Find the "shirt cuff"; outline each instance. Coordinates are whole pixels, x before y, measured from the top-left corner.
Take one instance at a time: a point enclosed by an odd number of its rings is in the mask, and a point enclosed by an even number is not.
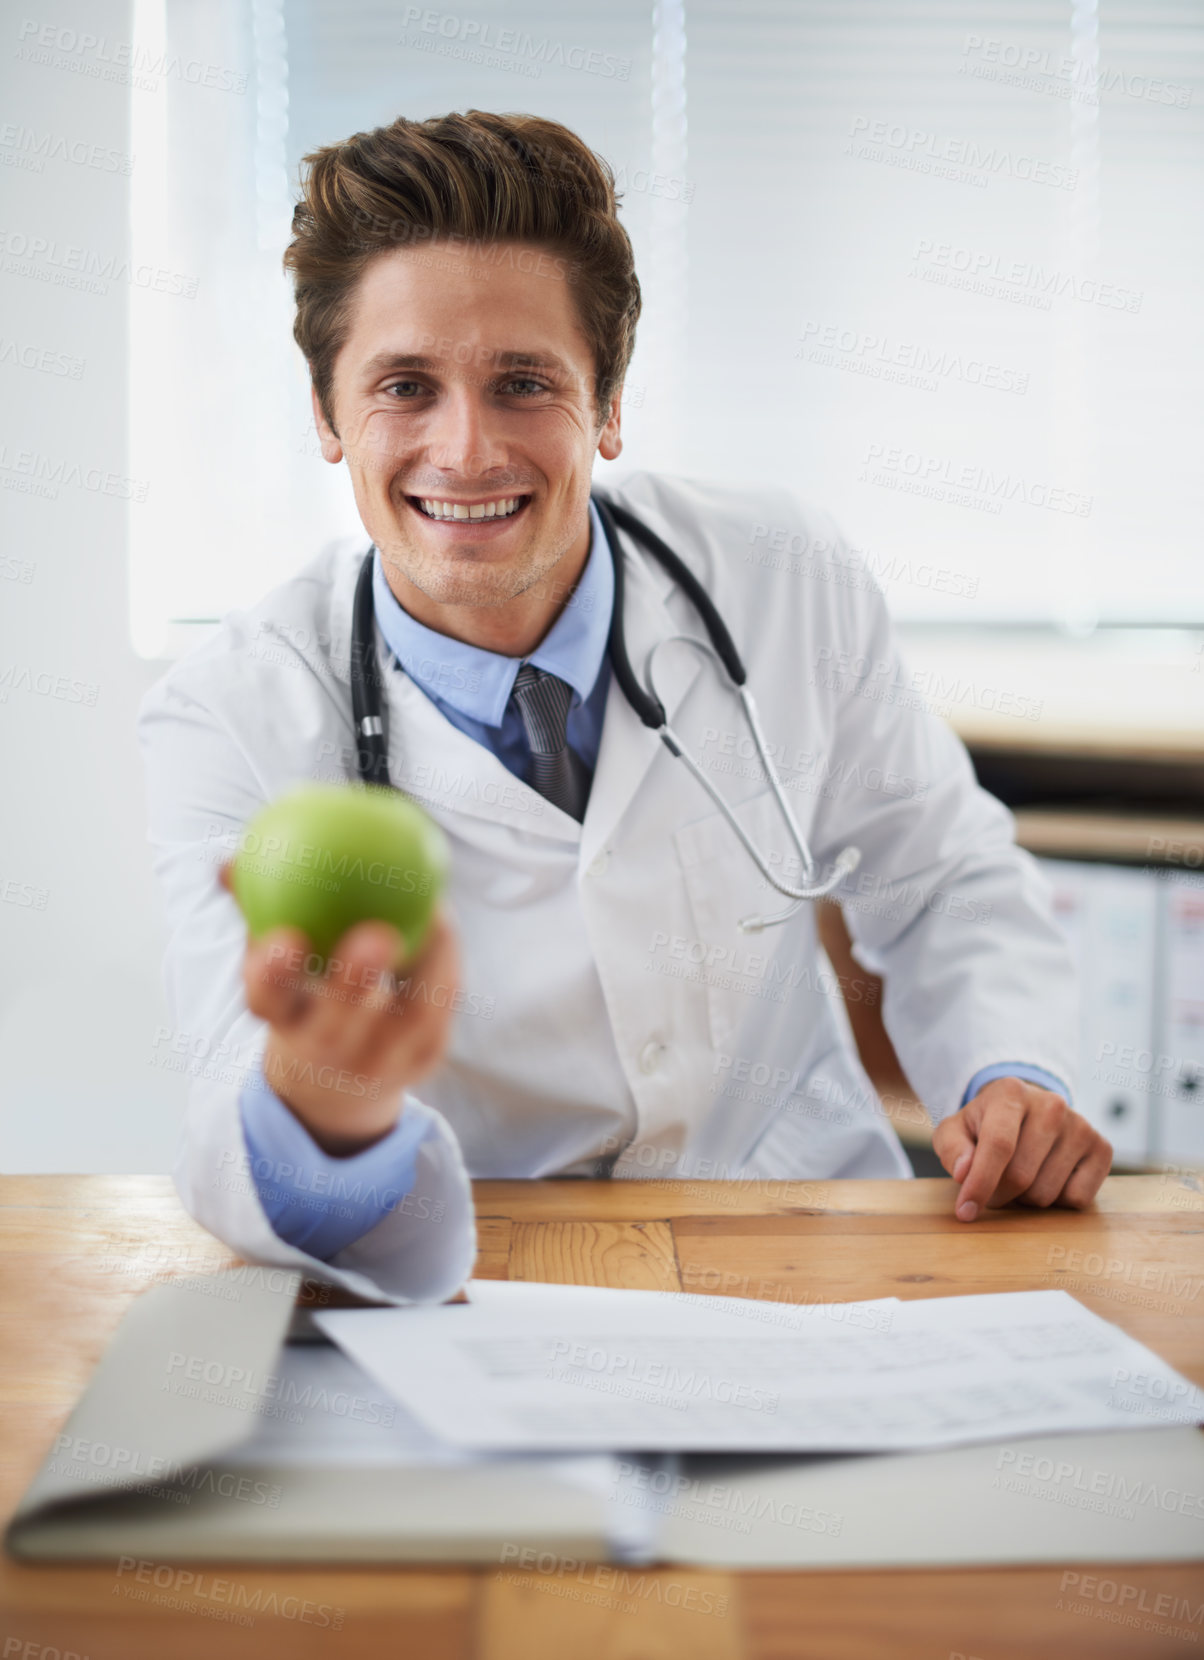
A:
[[[240,1115],[250,1168],[262,1207],[274,1231],[286,1243],[325,1262],[369,1231],[408,1195],[414,1185],[418,1149],[435,1124],[428,1114],[403,1110],[397,1125],[381,1140],[359,1153],[340,1159],[323,1152],[298,1119],[267,1084],[260,1066],[246,1080],[239,1099]]]
[[[999,1063],[982,1069],[972,1077],[960,1104],[962,1108],[975,1097],[986,1084],[997,1079],[1011,1077],[1030,1082],[1059,1094],[1072,1106],[1070,1093],[1063,1081],[1043,1068],[1025,1063]]]

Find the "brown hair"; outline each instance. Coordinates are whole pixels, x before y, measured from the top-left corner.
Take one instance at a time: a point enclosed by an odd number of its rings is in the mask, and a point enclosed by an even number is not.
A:
[[[594,356],[594,402],[600,423],[623,380],[633,349],[641,299],[630,240],[618,217],[613,171],[564,125],[527,114],[503,115],[471,110],[417,122],[404,119],[309,153],[283,265],[293,273],[296,304],[294,337],[306,358],[321,407],[332,427],[333,366],[349,330],[352,292],[374,255],[442,236],[480,242],[488,259],[499,244],[525,242],[551,250],[574,289],[579,319]]]

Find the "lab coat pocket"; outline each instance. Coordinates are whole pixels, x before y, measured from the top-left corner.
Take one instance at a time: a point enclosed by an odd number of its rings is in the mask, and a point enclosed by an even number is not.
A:
[[[741,919],[778,912],[789,902],[767,883],[723,813],[718,811],[677,830],[674,839],[688,895],[693,924],[692,937],[671,943],[671,949],[683,959],[683,974],[704,984],[711,1039],[716,1050],[734,1053],[741,1026],[761,1026],[772,1005],[785,1003],[790,995],[792,970],[802,948],[802,934],[811,927],[809,906],[802,909],[786,925],[749,933],[740,928]],[[784,872],[787,880],[797,880],[798,862],[776,798],[769,790],[733,808],[734,816],[775,872]]]

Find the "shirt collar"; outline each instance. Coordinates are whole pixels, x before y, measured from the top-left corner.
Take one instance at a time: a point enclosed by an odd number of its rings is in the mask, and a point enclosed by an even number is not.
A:
[[[574,707],[587,699],[596,683],[607,647],[614,596],[614,571],[600,518],[592,499],[589,505],[590,545],[581,576],[549,632],[527,659],[512,658],[451,638],[425,626],[406,611],[389,588],[378,549],[373,565],[373,592],[376,618],[384,639],[402,669],[437,703],[445,704],[489,727],[500,727],[519,668],[525,660],[565,681],[575,692]]]

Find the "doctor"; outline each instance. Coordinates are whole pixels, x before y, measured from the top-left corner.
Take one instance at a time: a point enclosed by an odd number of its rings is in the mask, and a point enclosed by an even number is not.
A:
[[[788,909],[717,804],[635,711],[615,673],[614,627],[642,684],[650,654],[666,718],[781,883],[837,882],[859,962],[885,976],[884,1023],[936,1124],[935,1149],[958,1184],[956,1215],[971,1222],[986,1204],[1087,1205],[1108,1171],[1111,1148],[1068,1104],[1076,1024],[1071,973],[1035,863],[1014,846],[1009,814],[977,786],[962,745],[907,689],[880,594],[856,580],[832,523],[781,488],[742,489],[639,473],[604,493],[678,553],[714,603],[746,666],[769,748],[814,863],[802,863],[751,742],[733,684],[714,659],[671,636],[706,634],[684,587],[628,530],[604,523],[590,497],[593,462],[621,455],[621,392],[640,310],[639,288],[606,166],[562,125],[474,112],[363,133],[311,156],[288,255],[323,456],[348,468],[365,536],[324,553],[165,674],[140,710],[152,842],[169,912],[166,982],[174,1026],[161,1038],[194,1066],[179,1189],[195,1217],[241,1252],[398,1301],[446,1296],[470,1270],[475,1248],[468,1175],[773,1179],[908,1175],[908,1163],[855,1054],[844,1002],[871,994],[865,978],[839,984],[820,952],[811,903],[752,933],[741,924]],[[352,929],[319,979],[303,935],[282,929],[251,947],[224,876],[245,824],[264,803],[305,779],[352,779],[378,725],[355,732],[351,688],[356,589],[367,558],[381,747],[392,783],[422,801],[452,841],[447,908],[420,961],[398,981],[398,936],[382,922]],[[708,376],[716,421],[739,420],[740,367],[717,340]]]

